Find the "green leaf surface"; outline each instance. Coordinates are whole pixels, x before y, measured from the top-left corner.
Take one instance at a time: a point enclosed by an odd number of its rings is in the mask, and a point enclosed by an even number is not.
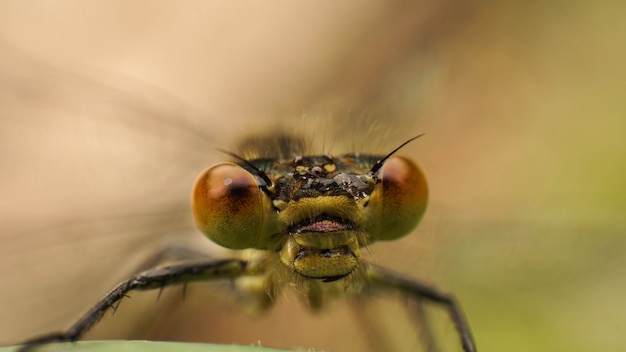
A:
[[[62,351],[77,352],[81,351],[96,352],[123,352],[127,351],[140,352],[146,351],[157,352],[280,352],[288,351],[258,346],[234,345],[194,343],[168,342],[144,341],[80,341],[73,343],[58,343],[43,345],[36,348],[35,351],[40,352],[55,352]],[[20,346],[11,346],[7,347],[0,347],[0,352],[9,352],[18,351]]]

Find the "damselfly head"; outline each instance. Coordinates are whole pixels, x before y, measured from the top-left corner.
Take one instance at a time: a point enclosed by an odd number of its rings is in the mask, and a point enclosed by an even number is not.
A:
[[[211,166],[198,177],[192,193],[192,206],[197,226],[214,242],[231,249],[245,249],[249,248],[279,252],[283,263],[301,276],[329,281],[348,276],[358,265],[361,258],[361,248],[377,241],[393,240],[406,235],[418,224],[426,208],[427,198],[427,187],[424,175],[417,165],[409,159],[395,154],[405,143],[385,156],[353,153],[337,155],[298,155],[303,142],[283,134],[277,139],[276,135],[267,137],[266,142],[255,140],[255,145],[280,145],[280,148],[269,148],[273,155],[252,159],[246,159],[230,153],[237,160]]]

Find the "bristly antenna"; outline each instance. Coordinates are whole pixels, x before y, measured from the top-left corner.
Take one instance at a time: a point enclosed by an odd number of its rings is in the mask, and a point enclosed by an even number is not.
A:
[[[267,174],[256,166],[246,159],[234,153],[225,150],[217,149],[218,151],[226,154],[242,162],[254,170],[257,176],[258,176],[267,184],[264,188],[273,193],[274,191],[274,184]]]
[[[423,133],[411,138],[403,143],[399,146],[389,153],[384,157],[376,162],[372,168],[369,173],[372,174],[376,173],[383,165],[386,160],[402,148],[411,142],[425,135],[425,133]]]

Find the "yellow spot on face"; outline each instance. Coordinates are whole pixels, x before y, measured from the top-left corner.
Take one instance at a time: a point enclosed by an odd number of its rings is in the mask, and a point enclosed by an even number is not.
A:
[[[324,170],[329,173],[335,171],[336,169],[336,165],[333,163],[330,163],[323,165]]]

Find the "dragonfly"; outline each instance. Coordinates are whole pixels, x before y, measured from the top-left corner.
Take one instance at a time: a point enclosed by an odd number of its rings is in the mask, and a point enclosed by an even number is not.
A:
[[[419,222],[426,210],[428,190],[424,174],[414,161],[396,154],[402,147],[421,136],[411,138],[386,155],[351,153],[339,155],[305,155],[303,140],[284,134],[249,137],[241,143],[239,153],[225,152],[233,158],[232,162],[219,163],[208,168],[197,178],[192,193],[192,209],[197,227],[212,241],[226,248],[237,250],[254,250],[255,254],[247,259],[198,260],[183,262],[144,271],[119,284],[66,331],[46,335],[26,341],[24,351],[44,343],[76,341],[132,291],[162,289],[167,286],[201,281],[236,280],[243,277],[255,279],[257,283],[241,285],[240,289],[253,291],[259,285],[264,288],[256,293],[262,307],[270,307],[278,293],[287,287],[294,287],[312,310],[320,309],[336,297],[366,295],[374,291],[396,291],[408,296],[440,305],[446,309],[457,330],[463,350],[467,352],[477,351],[467,320],[454,297],[422,282],[408,278],[363,260],[362,249],[378,241],[396,240],[410,233]]]

